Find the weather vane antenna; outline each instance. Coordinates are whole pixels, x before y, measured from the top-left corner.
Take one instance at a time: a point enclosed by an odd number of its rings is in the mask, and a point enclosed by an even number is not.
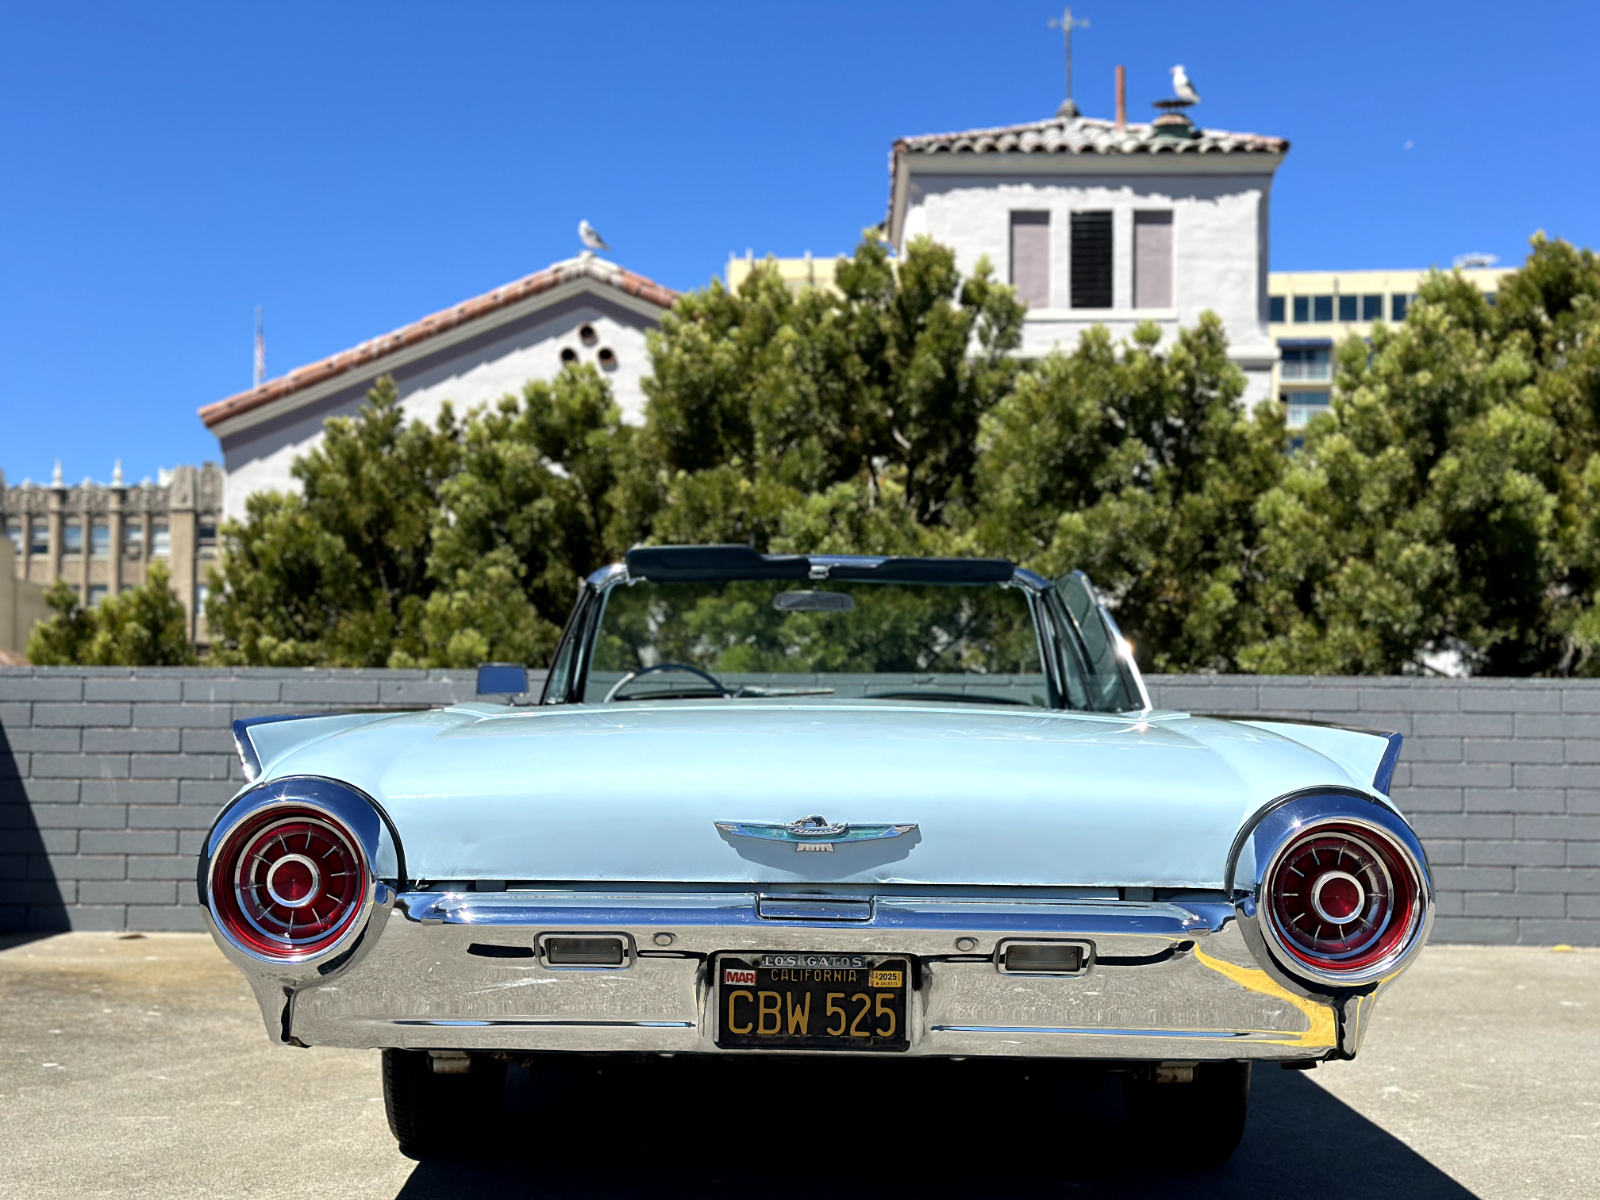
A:
[[[255,306],[255,327],[253,353],[253,368],[252,375],[254,387],[260,387],[266,376],[266,347],[262,311],[262,306]]]
[[[1064,41],[1065,73],[1065,98],[1057,113],[1058,117],[1071,119],[1080,115],[1073,97],[1072,66],[1072,37],[1074,28],[1087,29],[1090,23],[1087,18],[1075,18],[1071,8],[1067,7],[1060,18],[1051,18],[1048,27],[1062,29]]]

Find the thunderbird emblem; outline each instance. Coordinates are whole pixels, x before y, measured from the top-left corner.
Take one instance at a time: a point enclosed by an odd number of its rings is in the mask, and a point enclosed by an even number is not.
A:
[[[725,834],[762,840],[792,843],[797,852],[811,851],[832,852],[836,844],[893,838],[916,831],[918,827],[914,824],[887,825],[883,824],[852,825],[845,823],[831,823],[819,815],[810,815],[786,824],[766,824],[750,822],[715,822],[716,827]]]

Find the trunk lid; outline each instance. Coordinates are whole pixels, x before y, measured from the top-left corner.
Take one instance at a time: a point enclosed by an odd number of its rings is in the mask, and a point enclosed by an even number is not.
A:
[[[385,718],[318,738],[269,763],[267,777],[310,773],[347,780],[382,803],[398,828],[413,879],[768,884],[838,883],[955,885],[1219,887],[1231,841],[1247,815],[1265,801],[1296,788],[1331,784],[1371,789],[1337,761],[1268,728],[1172,713],[1133,717],[922,703],[757,700],[506,709],[485,704]],[[725,833],[717,822],[785,824],[813,813],[833,822],[917,825],[913,833],[814,853]]]

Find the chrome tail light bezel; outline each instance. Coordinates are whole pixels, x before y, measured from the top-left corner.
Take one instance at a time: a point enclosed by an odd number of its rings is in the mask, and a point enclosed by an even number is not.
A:
[[[378,805],[358,789],[336,780],[305,775],[271,780],[242,792],[221,814],[210,833],[200,859],[196,885],[211,931],[226,952],[248,964],[269,966],[289,975],[323,975],[364,941],[376,911],[392,908],[395,886],[403,878],[398,841]],[[237,935],[226,909],[236,898],[230,853],[241,851],[243,843],[279,819],[317,821],[346,836],[361,873],[360,886],[351,901],[352,911],[336,923],[329,936],[300,947],[287,942],[281,950],[265,950]]]
[[[1281,983],[1303,994],[1323,997],[1348,995],[1372,990],[1403,971],[1426,944],[1434,916],[1434,888],[1426,854],[1414,831],[1395,810],[1375,797],[1352,789],[1329,788],[1300,791],[1278,798],[1255,813],[1236,837],[1227,866],[1224,883],[1233,898],[1243,934],[1263,967]],[[1391,886],[1410,890],[1410,902],[1398,935],[1384,952],[1371,958],[1351,955],[1360,964],[1352,968],[1317,965],[1289,944],[1274,918],[1274,898],[1268,891],[1277,869],[1291,851],[1325,830],[1330,835],[1353,837],[1381,844],[1402,870]]]

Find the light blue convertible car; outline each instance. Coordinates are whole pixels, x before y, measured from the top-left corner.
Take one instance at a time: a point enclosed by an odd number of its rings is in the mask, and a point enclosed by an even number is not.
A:
[[[494,1114],[510,1062],[535,1067],[580,1056],[869,1059],[886,1074],[913,1060],[1012,1060],[1116,1078],[1129,1117],[1171,1122],[1191,1163],[1225,1159],[1243,1131],[1252,1063],[1303,1068],[1356,1054],[1378,993],[1414,959],[1428,937],[1434,894],[1423,849],[1388,797],[1398,735],[1153,710],[1125,640],[1081,573],[1050,582],[1003,560],[763,555],[741,546],[640,547],[585,581],[539,696],[519,666],[482,668],[479,701],[425,711],[271,718],[235,724],[248,784],[219,816],[199,865],[199,890],[217,942],[251,981],[272,1039],[293,1045],[380,1048],[390,1124],[405,1151],[427,1154]]]

